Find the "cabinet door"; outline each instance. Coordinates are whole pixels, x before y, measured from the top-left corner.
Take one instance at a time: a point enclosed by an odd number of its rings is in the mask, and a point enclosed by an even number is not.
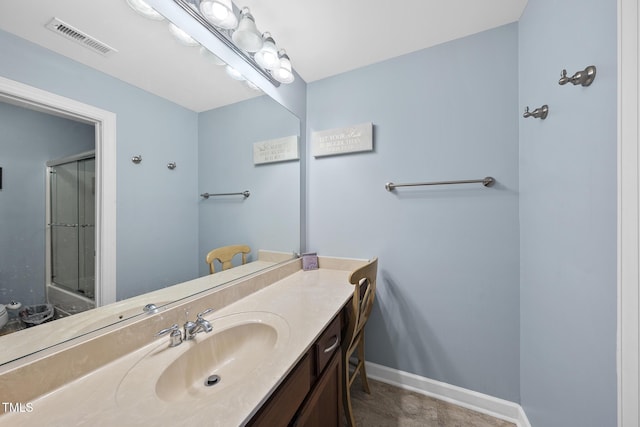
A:
[[[252,420],[248,425],[252,427],[284,427],[290,424],[295,414],[311,387],[311,380],[312,370],[311,357],[308,353],[287,378],[275,393]]]
[[[294,424],[295,427],[337,427],[343,425],[342,394],[342,390],[341,371],[342,367],[341,358],[341,351],[336,351],[333,356],[325,371],[304,403]]]

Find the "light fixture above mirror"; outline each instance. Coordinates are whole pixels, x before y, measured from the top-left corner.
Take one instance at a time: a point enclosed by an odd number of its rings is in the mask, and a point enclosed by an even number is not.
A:
[[[216,37],[235,52],[275,86],[292,83],[295,79],[290,59],[283,49],[278,48],[272,35],[268,32],[260,33],[255,20],[248,7],[238,9],[231,0],[173,0],[178,5]],[[144,16],[157,20],[157,12],[143,0],[126,0],[131,7]],[[191,39],[185,32],[174,25],[170,24],[172,34],[182,43],[186,45],[199,45],[195,40],[191,43],[185,42],[183,34]]]
[[[238,25],[238,20],[235,14],[231,0],[201,0],[199,6],[200,13],[211,23],[215,26],[222,29],[231,30],[235,29]]]

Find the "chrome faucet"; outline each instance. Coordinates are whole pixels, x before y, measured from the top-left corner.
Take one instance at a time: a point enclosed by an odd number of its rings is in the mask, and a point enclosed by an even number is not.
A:
[[[195,322],[187,321],[184,325],[184,339],[189,340],[193,339],[197,333],[203,331],[207,333],[212,332],[213,328],[208,320],[204,319],[203,316],[209,313],[214,311],[211,307],[202,312],[197,314],[197,318]]]

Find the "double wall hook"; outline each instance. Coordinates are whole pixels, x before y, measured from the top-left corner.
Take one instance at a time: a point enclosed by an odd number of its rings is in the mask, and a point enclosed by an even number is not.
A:
[[[524,118],[532,117],[535,118],[539,118],[543,120],[547,117],[549,109],[547,104],[546,106],[546,104],[541,107],[535,109],[531,112],[530,113],[529,108],[530,107],[526,106],[525,111],[523,115]]]
[[[131,161],[135,164],[137,165],[141,163],[142,161],[142,155],[134,155],[136,156],[132,156]],[[167,164],[167,168],[171,170],[174,170],[176,167],[177,166],[175,162],[170,162]]]
[[[594,80],[596,75],[596,66],[590,65],[583,70],[575,73],[572,77],[568,77],[566,69],[562,69],[561,77],[558,81],[559,85],[564,85],[570,81],[574,86],[579,84],[585,87],[590,86]]]

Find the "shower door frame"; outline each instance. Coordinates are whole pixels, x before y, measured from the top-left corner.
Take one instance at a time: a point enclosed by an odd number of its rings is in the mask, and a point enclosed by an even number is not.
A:
[[[52,209],[53,203],[52,194],[52,180],[51,169],[69,163],[75,163],[93,158],[95,164],[95,149],[75,155],[60,159],[51,160],[46,162],[46,208],[45,212],[47,228],[45,243],[46,249],[46,266],[45,270],[46,278],[46,286],[53,285],[67,292],[71,292],[76,297],[86,300],[95,308],[95,297],[96,293],[95,280],[95,273],[93,277],[94,287],[94,297],[88,297],[84,294],[69,289],[60,283],[55,282],[53,277],[54,269],[54,265],[53,256],[54,252],[53,237],[53,228]],[[96,250],[95,243],[95,200],[94,202],[94,214],[92,219],[94,232],[94,243],[93,247],[94,255]],[[80,250],[78,246],[77,250],[78,254],[78,269],[82,263],[80,261]],[[77,279],[80,283],[80,274],[78,270]],[[78,226],[77,231],[80,231],[80,221],[78,221]],[[94,274],[95,272],[95,255],[94,258]],[[94,199],[95,197],[95,189],[94,191]]]
[[[95,275],[95,298],[96,306],[102,306],[116,301],[116,114],[75,100],[58,95],[9,79],[0,76],[0,99],[4,102],[92,125],[95,129],[96,193],[96,209],[95,236],[96,252]]]

